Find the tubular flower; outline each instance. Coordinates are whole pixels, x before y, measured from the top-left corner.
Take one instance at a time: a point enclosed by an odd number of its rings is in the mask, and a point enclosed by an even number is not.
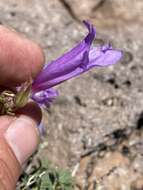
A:
[[[84,23],[88,30],[88,33],[86,37],[78,44],[72,49],[68,52],[63,55],[56,60],[51,62],[47,64],[33,83],[32,86],[32,91],[31,98],[38,103],[42,105],[43,104],[49,105],[58,94],[58,93],[53,87],[69,79],[77,76],[85,72],[94,67],[101,67],[111,65],[116,63],[120,60],[122,56],[122,52],[118,50],[112,48],[110,44],[98,47],[93,47],[92,44],[95,38],[96,31],[92,24],[88,23],[89,22],[84,21]]]

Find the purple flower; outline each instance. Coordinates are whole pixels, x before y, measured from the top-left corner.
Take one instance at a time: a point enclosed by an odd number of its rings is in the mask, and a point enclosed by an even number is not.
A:
[[[32,99],[38,103],[42,105],[43,104],[47,105],[48,107],[50,105],[55,98],[56,97],[58,96],[58,92],[54,89],[50,88],[48,89],[42,90],[38,92],[32,94]]]
[[[58,95],[56,90],[52,88],[52,87],[57,85],[69,79],[79,75],[87,71],[93,67],[97,67],[95,66],[101,67],[111,65],[116,63],[121,59],[122,55],[121,51],[113,49],[110,44],[98,47],[92,47],[92,43],[95,37],[95,28],[89,23],[85,21],[84,22],[84,23],[88,30],[89,31],[87,36],[76,46],[71,50],[60,57],[56,60],[49,63],[42,71],[33,83],[32,86],[32,99],[39,103],[40,104],[45,104],[49,105],[56,96]]]

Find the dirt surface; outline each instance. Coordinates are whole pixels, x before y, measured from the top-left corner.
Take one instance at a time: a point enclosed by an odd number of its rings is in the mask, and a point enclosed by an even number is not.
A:
[[[60,95],[50,109],[44,110],[44,121],[47,132],[40,155],[45,157],[61,167],[69,167],[77,180],[77,189],[86,190],[143,190],[143,89],[143,26],[143,0],[79,0],[40,0],[0,0],[0,22],[13,28],[39,43],[44,49],[47,62],[56,58],[80,40],[85,35],[86,31],[82,25],[82,19],[88,19],[96,26],[97,32],[97,39],[95,43],[105,43],[110,41],[114,47],[124,50],[124,57],[119,64],[102,69],[100,68],[95,69],[75,79],[73,79],[59,86]]]

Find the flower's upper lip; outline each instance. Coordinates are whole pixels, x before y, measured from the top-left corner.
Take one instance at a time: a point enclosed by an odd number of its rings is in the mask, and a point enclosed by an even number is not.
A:
[[[84,22],[84,23],[87,28],[89,32],[87,36],[77,45],[70,51],[66,53],[62,56],[57,59],[58,60],[53,61],[49,64],[47,66],[40,74],[34,82],[33,85],[43,82],[47,81],[60,76],[64,74],[68,74],[69,72],[70,71],[75,69],[73,68],[76,68],[79,63],[80,65],[79,61],[73,63],[72,59],[74,58],[76,61],[76,57],[82,56],[85,51],[89,51],[89,49],[95,37],[95,29],[92,25],[85,21]]]

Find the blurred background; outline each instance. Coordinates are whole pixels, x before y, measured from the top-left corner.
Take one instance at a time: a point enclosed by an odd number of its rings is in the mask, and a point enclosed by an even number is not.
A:
[[[60,96],[56,100],[52,106],[43,111],[43,121],[45,125],[47,134],[43,139],[36,157],[41,159],[45,158],[50,161],[55,165],[64,168],[69,168],[76,180],[76,190],[143,190],[143,26],[143,0],[40,0],[0,0],[0,23],[13,28],[40,44],[44,48],[47,63],[51,60],[55,59],[67,50],[73,47],[76,43],[82,39],[87,32],[82,24],[82,20],[88,20],[95,25],[97,32],[95,44],[101,44],[109,42],[115,47],[124,51],[124,56],[121,62],[116,65],[105,68],[96,68],[89,72],[75,79],[73,79],[57,87],[60,92]]]

